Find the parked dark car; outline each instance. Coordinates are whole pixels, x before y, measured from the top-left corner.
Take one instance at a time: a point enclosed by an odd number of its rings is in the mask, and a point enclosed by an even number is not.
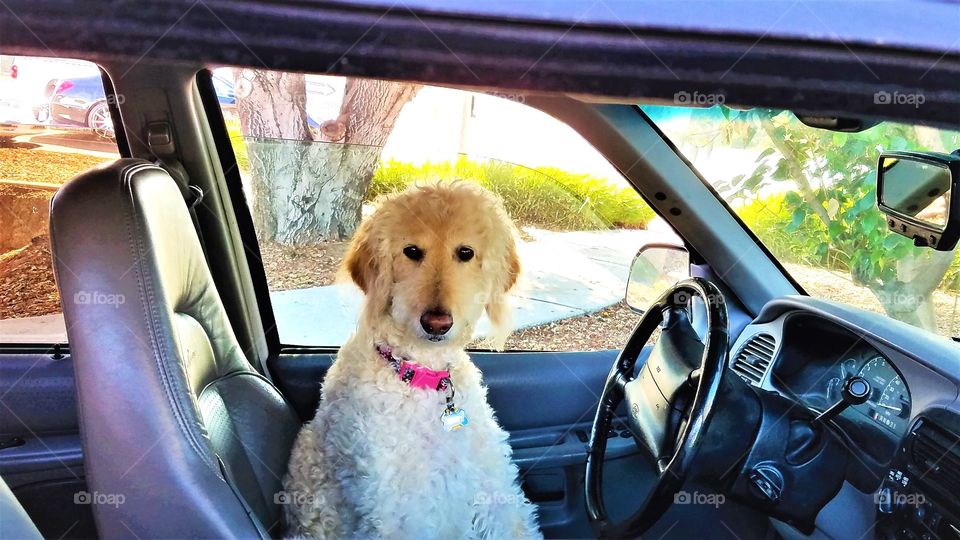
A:
[[[40,123],[62,126],[83,126],[94,130],[102,137],[113,137],[114,129],[106,96],[104,92],[102,79],[99,75],[73,78],[50,80],[45,87],[42,102],[34,107],[34,115]],[[222,107],[233,107],[236,103],[233,82],[215,74],[213,78],[218,100]]]
[[[102,79],[98,75],[68,79],[55,79],[48,82],[44,90],[43,100],[39,105],[34,107],[34,113],[38,121],[55,125],[84,126],[95,130],[101,136],[112,137],[114,128],[110,116],[108,103],[103,91]]]

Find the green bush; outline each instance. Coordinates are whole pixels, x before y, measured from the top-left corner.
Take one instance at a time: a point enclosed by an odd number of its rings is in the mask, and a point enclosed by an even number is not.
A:
[[[236,159],[238,168],[242,171],[249,171],[249,162],[245,139],[242,132],[239,118],[233,117],[225,120],[225,123],[234,152]]]
[[[777,259],[789,262],[820,266],[827,264],[826,258],[830,255],[820,252],[825,232],[818,222],[811,220],[805,220],[798,225],[793,224],[794,212],[792,208],[785,200],[785,195],[781,194],[753,200],[736,209],[736,212],[750,230],[754,232]]]
[[[499,195],[512,218],[520,224],[556,230],[599,230],[613,228],[645,228],[655,214],[632,189],[615,187],[606,180],[583,174],[577,174],[553,168],[536,170],[518,165],[494,160],[475,161],[462,157],[456,161],[432,162],[416,165],[392,160],[379,164],[366,199],[371,200],[382,194],[398,191],[417,181],[458,179],[476,182]]]

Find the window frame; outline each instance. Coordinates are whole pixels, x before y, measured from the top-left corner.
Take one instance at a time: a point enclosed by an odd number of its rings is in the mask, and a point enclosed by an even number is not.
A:
[[[57,59],[87,61],[96,66],[100,73],[104,93],[114,127],[114,136],[117,148],[118,159],[128,158],[132,156],[131,148],[126,135],[115,87],[107,71],[100,64],[81,58],[48,57]],[[24,342],[0,341],[0,354],[49,354],[55,360],[70,356],[69,339],[67,335],[65,340],[61,342]],[[61,309],[59,313],[63,315],[59,286],[57,285],[58,298],[61,302]],[[57,194],[56,190],[51,199]]]
[[[248,204],[236,157],[226,124],[222,109],[213,84],[213,67],[208,66],[197,73],[196,81],[203,107],[203,111],[215,142],[222,174],[227,186],[231,206],[237,218],[237,226],[240,239],[245,248],[247,264],[250,270],[250,279],[254,290],[268,352],[266,362],[280,355],[301,354],[336,354],[342,345],[284,344],[279,336],[279,328],[273,307],[265,267],[250,208]],[[624,175],[617,169],[626,187],[634,191],[639,199],[660,218],[664,219],[662,212]],[[532,110],[555,119],[567,125],[583,139],[584,143],[597,151],[600,156],[607,159],[588,138],[561,119],[534,105],[521,104]],[[484,348],[468,347],[466,351],[475,352],[519,353],[547,353],[554,354],[562,351],[554,351],[534,349],[507,349],[500,351]],[[693,259],[700,257],[685,239],[677,233]],[[574,350],[562,352],[581,353],[593,351]],[[468,93],[472,90],[455,88]]]
[[[212,69],[208,67],[199,71],[194,78],[201,100],[203,111],[209,126],[219,160],[219,164],[227,189],[230,204],[236,219],[237,232],[244,249],[250,280],[252,284],[261,321],[261,327],[267,347],[267,360],[296,347],[283,345],[279,337],[279,331],[271,301],[269,287],[251,211],[247,203],[239,168],[213,81]],[[310,349],[309,352],[334,352],[339,349],[322,348]]]

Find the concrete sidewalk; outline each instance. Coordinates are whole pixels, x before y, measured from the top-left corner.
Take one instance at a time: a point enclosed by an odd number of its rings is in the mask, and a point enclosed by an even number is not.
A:
[[[623,300],[630,265],[639,247],[651,241],[666,241],[663,235],[641,230],[623,230],[588,232],[555,232],[533,229],[524,230],[534,240],[522,243],[519,250],[524,270],[522,278],[511,299],[515,329],[521,329],[594,312]],[[282,343],[304,345],[340,345],[355,329],[362,297],[358,289],[351,284],[338,284],[330,286],[272,292],[271,297]],[[490,328],[484,317],[477,330],[480,336]]]

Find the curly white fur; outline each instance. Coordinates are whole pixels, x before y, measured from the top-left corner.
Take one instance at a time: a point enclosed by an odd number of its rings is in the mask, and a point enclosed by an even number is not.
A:
[[[314,419],[303,428],[293,448],[285,488],[289,504],[285,507],[289,533],[317,538],[539,538],[535,509],[520,490],[517,467],[511,462],[511,448],[487,401],[480,373],[463,350],[484,308],[496,328],[506,325],[505,298],[519,271],[514,242],[514,230],[497,198],[471,184],[453,183],[417,187],[386,200],[358,231],[344,265],[367,296],[358,332],[342,347],[323,384],[321,402]],[[455,404],[466,412],[470,423],[459,431],[447,432],[439,419],[445,405],[443,393],[413,387],[399,380],[394,370],[377,354],[376,344],[389,344],[396,354],[433,369],[449,369],[456,389]],[[440,307],[453,313],[454,329],[438,343],[426,340],[418,321],[421,312]],[[404,245],[419,245],[426,255],[422,261],[412,261],[402,255]],[[465,244],[475,250],[475,261],[456,260],[456,249]]]

